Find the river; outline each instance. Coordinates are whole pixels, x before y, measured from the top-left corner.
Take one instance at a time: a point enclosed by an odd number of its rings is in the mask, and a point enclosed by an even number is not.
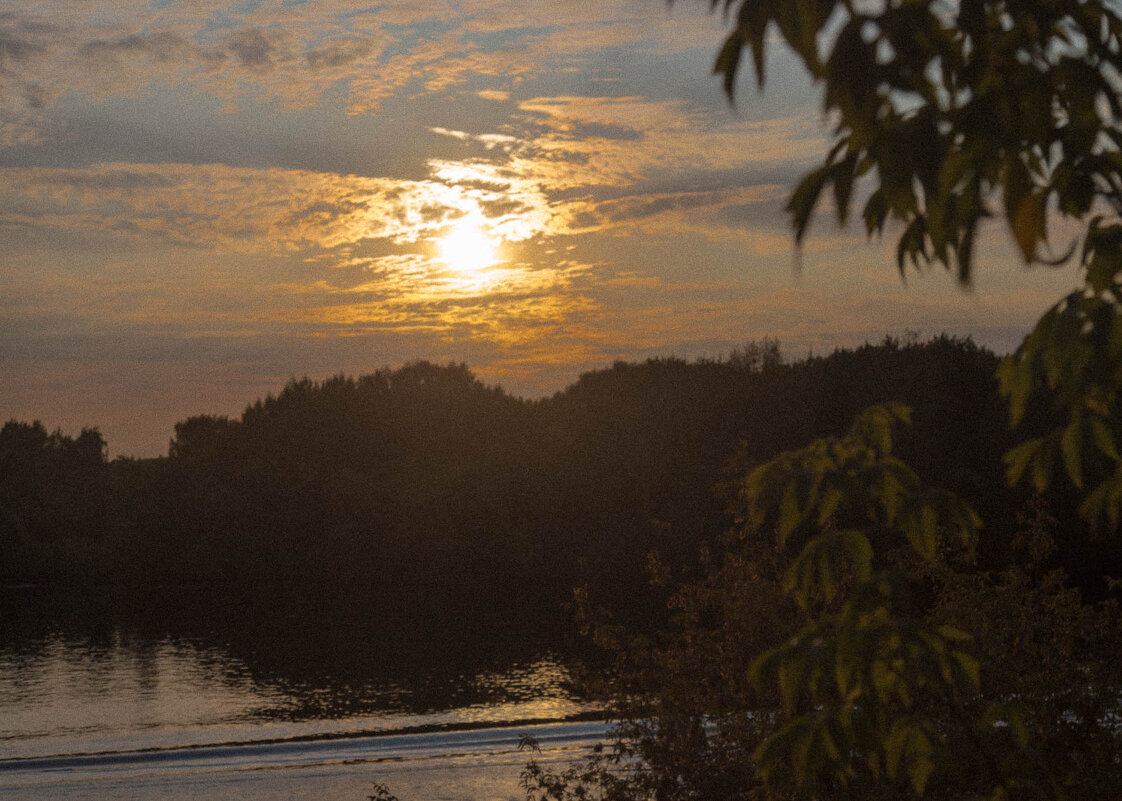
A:
[[[376,610],[325,608],[299,600],[177,592],[138,604],[91,594],[44,593],[33,588],[9,588],[0,592],[4,613],[0,627],[0,797],[7,799],[112,799],[116,801],[177,801],[181,799],[364,801],[380,783],[403,801],[522,799],[518,779],[528,756],[517,749],[521,734],[531,734],[542,746],[541,760],[571,761],[604,735],[604,725],[593,720],[595,709],[573,690],[564,641],[546,627],[490,620],[444,621],[415,626],[379,619]]]

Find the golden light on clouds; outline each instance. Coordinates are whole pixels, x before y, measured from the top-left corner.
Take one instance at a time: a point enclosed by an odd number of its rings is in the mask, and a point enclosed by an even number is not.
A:
[[[861,226],[839,234],[825,209],[805,251],[802,277],[792,277],[791,237],[783,206],[796,177],[818,162],[830,137],[819,98],[781,49],[772,50],[768,95],[744,91],[731,110],[710,70],[725,22],[704,3],[471,0],[390,0],[368,6],[345,0],[257,1],[11,0],[0,15],[0,243],[5,257],[0,289],[0,366],[11,379],[0,391],[5,413],[71,427],[103,421],[57,412],[60,381],[78,397],[90,387],[89,364],[103,364],[121,424],[104,428],[116,452],[158,453],[174,420],[197,412],[231,411],[292,375],[355,372],[412,359],[461,360],[514,391],[547,392],[597,364],[656,353],[713,355],[751,338],[777,334],[792,346],[848,341],[899,329],[892,255],[858,247]],[[1067,287],[1059,271],[1033,278],[1032,302],[1001,295],[1002,316],[964,317],[957,293],[923,315],[925,330],[977,331],[974,318],[999,331],[988,341],[1011,344],[1018,329]],[[146,366],[157,363],[231,376],[221,405],[190,408],[178,386],[156,387]],[[780,295],[798,281],[829,281],[829,293]],[[991,293],[1026,287],[1026,276],[1011,271]],[[988,249],[993,266],[1018,263],[1015,252]],[[66,363],[70,374],[40,367]],[[143,434],[133,421],[148,415]]]

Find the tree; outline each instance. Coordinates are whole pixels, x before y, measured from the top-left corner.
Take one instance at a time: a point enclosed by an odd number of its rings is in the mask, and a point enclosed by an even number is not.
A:
[[[107,535],[109,528],[109,491],[105,441],[97,428],[84,428],[76,438],[57,430],[50,434],[40,422],[26,423],[11,420],[0,427],[0,573],[11,579],[27,580],[54,573],[73,579],[88,580],[104,571],[92,546]]]
[[[803,239],[819,196],[831,186],[840,222],[845,223],[854,189],[862,180],[871,184],[862,213],[868,234],[881,234],[891,219],[903,225],[896,252],[899,270],[936,263],[956,269],[961,283],[970,283],[978,225],[998,204],[1024,262],[1063,262],[1079,251],[1086,285],[1051,308],[998,373],[1015,425],[1031,402],[1051,406],[1057,420],[1052,430],[1011,450],[1006,458],[1010,482],[1029,472],[1038,491],[1046,488],[1060,468],[1084,494],[1081,510],[1092,524],[1114,532],[1122,515],[1122,463],[1118,449],[1122,427],[1122,320],[1122,136],[1119,132],[1122,23],[1117,7],[1095,1],[982,0],[952,4],[925,2],[850,3],[731,0],[724,7],[736,11],[736,23],[715,64],[731,97],[742,53],[750,52],[762,88],[766,37],[773,28],[824,86],[826,110],[837,120],[833,144],[823,165],[801,179],[788,204],[797,242]],[[765,774],[774,762],[786,758],[799,782],[813,780],[806,749],[826,748],[822,763],[843,781],[852,774],[854,756],[873,746],[869,767],[891,776],[894,764],[907,766],[913,791],[923,794],[935,751],[934,715],[915,717],[911,701],[870,729],[856,732],[851,718],[829,721],[830,692],[816,686],[813,672],[790,678],[808,656],[799,650],[823,641],[840,652],[861,642],[858,631],[839,629],[823,635],[813,627],[757,664],[758,673],[773,666],[781,686],[799,685],[815,711],[798,714],[756,752]],[[748,480],[749,503],[780,510],[780,533],[817,507],[820,525],[829,518],[834,499],[789,491],[781,500],[767,496],[775,486],[794,487],[800,472],[781,462]],[[789,582],[801,599],[829,590],[836,571],[814,554],[832,539],[821,533],[811,538],[794,564],[810,561],[817,571],[793,572]],[[1085,224],[1082,245],[1073,242],[1057,258],[1052,252],[1047,219],[1055,213]],[[916,535],[938,530],[933,514],[904,526],[912,547],[930,562],[935,539],[917,544]],[[868,714],[886,694],[874,678],[873,692],[842,712]],[[1005,795],[1022,775],[998,774],[993,796]],[[922,665],[905,662],[900,680],[924,680]],[[942,653],[951,647],[921,630],[922,639]],[[880,633],[874,650],[901,639]],[[837,616],[819,615],[814,624],[838,624]],[[861,496],[860,490],[841,490],[842,502]],[[843,693],[849,686],[838,673],[836,690]],[[886,621],[906,620],[887,608]],[[820,723],[817,741],[805,730]],[[944,672],[942,684],[953,685],[953,675]],[[890,498],[876,488],[880,503]]]
[[[796,240],[802,242],[821,194],[831,187],[839,221],[845,223],[855,190],[868,184],[862,214],[868,234],[882,234],[891,221],[903,226],[896,251],[899,270],[938,264],[955,269],[963,285],[971,281],[978,224],[999,208],[1025,263],[1061,263],[1078,254],[1086,285],[1051,308],[999,374],[1015,424],[1032,398],[1045,396],[1062,415],[1051,433],[1009,453],[1008,465],[1012,481],[1029,471],[1040,489],[1059,465],[1078,488],[1085,489],[1084,512],[1092,521],[1117,529],[1122,515],[1122,401],[1117,390],[1122,384],[1122,173],[1122,17],[1117,6],[1100,0],[977,0],[952,4],[927,0],[863,4],[842,0],[723,0],[720,4],[736,21],[714,65],[731,98],[744,52],[751,56],[760,88],[764,85],[765,48],[772,30],[798,55],[811,77],[824,86],[825,110],[837,123],[825,162],[800,180],[788,203]],[[1083,236],[1053,255],[1047,221],[1055,214],[1085,224]]]
[[[609,754],[563,776],[544,774],[531,763],[527,789],[543,798],[581,797],[594,785],[613,798],[904,798],[1108,797],[1119,780],[1120,737],[1112,721],[1121,680],[1112,656],[1122,636],[1116,607],[1088,605],[1064,585],[1062,574],[1011,568],[996,577],[969,570],[969,554],[982,521],[955,496],[928,488],[891,451],[893,428],[907,420],[907,409],[886,404],[866,411],[845,437],[820,440],[755,468],[742,483],[743,537],[773,537],[788,564],[780,573],[785,591],[798,606],[801,622],[790,637],[753,660],[754,692],[737,692],[726,675],[723,705],[695,704],[694,714],[635,729],[636,721],[676,705],[675,664],[713,657],[698,650],[713,627],[679,619],[687,657],[663,648],[646,703],[620,705],[625,721]],[[763,88],[766,46],[774,30],[824,88],[826,111],[837,123],[825,162],[800,180],[788,203],[796,241],[802,243],[821,195],[830,188],[841,224],[858,196],[867,233],[879,235],[898,224],[897,269],[942,264],[970,283],[979,223],[999,209],[1025,263],[1061,263],[1078,254],[1086,285],[1051,308],[998,373],[1014,425],[1035,405],[1052,416],[1051,430],[1012,449],[1005,459],[1011,483],[1028,474],[1040,491],[1061,471],[1082,494],[1081,512],[1099,531],[1116,532],[1122,518],[1122,223],[1122,19],[1117,8],[1099,0],[895,0],[866,4],[843,0],[720,0],[735,24],[714,65],[731,98],[745,51]],[[1064,644],[1076,672],[1043,668],[1034,684],[1001,671],[1002,659],[1033,659],[1024,642]],[[751,768],[714,792],[686,768],[712,760]],[[1084,226],[1080,239],[1054,255],[1047,221],[1057,213]],[[985,613],[1000,614],[1010,596],[1031,613],[984,630]],[[1055,543],[1039,516],[1030,527],[1030,543]],[[730,748],[724,725],[739,716],[742,739]],[[727,580],[721,590],[731,597],[742,590]],[[959,628],[964,622],[980,629],[976,638]]]

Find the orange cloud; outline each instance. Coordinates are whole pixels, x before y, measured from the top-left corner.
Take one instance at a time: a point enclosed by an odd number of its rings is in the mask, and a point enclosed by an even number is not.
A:
[[[471,170],[445,180],[407,181],[295,170],[238,168],[221,165],[147,164],[100,164],[85,168],[0,168],[0,224],[57,231],[105,231],[128,237],[156,237],[184,246],[243,252],[289,251],[309,247],[332,249],[372,239],[385,239],[398,244],[414,243],[433,236],[455,219],[509,197],[505,192],[470,183]],[[523,234],[507,213],[497,215],[493,226],[499,234],[513,239]]]

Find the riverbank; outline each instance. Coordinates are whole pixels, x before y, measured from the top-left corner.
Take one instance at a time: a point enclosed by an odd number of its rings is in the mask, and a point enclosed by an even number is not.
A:
[[[603,738],[608,725],[594,721],[568,722],[373,736],[267,742],[0,761],[0,795],[9,801],[30,801],[47,798],[63,801],[213,801],[364,801],[377,783],[386,787],[402,801],[511,801],[524,797],[518,778],[529,756],[517,749],[522,734],[534,736],[542,752],[535,757],[539,763],[559,763],[577,759]]]

